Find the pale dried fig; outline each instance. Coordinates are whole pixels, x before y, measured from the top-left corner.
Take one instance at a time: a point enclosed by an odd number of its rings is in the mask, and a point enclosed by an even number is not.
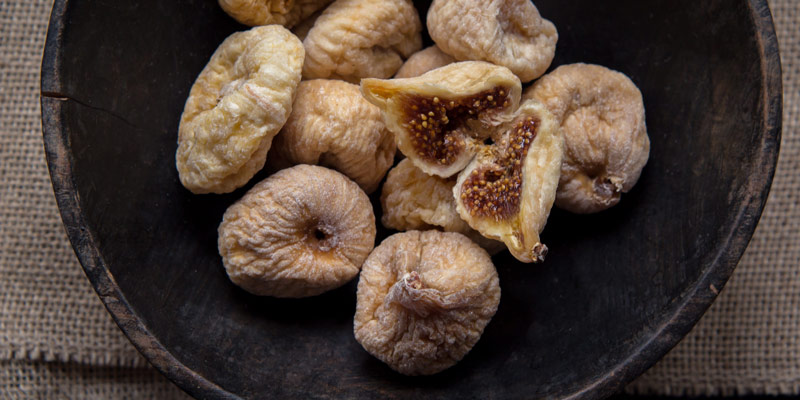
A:
[[[239,22],[246,25],[253,26],[275,24],[286,26],[289,29],[318,10],[322,9],[334,0],[218,0],[219,4],[224,11]]]
[[[517,108],[521,93],[521,82],[506,68],[483,62],[460,62],[441,67],[414,78],[385,80],[365,79],[361,82],[362,92],[367,100],[381,108],[387,128],[393,132],[399,150],[419,168],[429,174],[448,177],[459,172],[470,162],[478,148],[497,126],[503,122],[504,116]]]
[[[418,76],[434,69],[439,68],[452,63],[456,61],[453,57],[443,52],[435,45],[419,51],[410,56],[393,77],[396,78],[409,78]]]
[[[539,235],[544,228],[554,201],[558,184],[563,150],[563,138],[555,119],[542,104],[529,100],[522,104],[509,125],[494,136],[495,144],[481,149],[471,163],[460,173],[453,191],[460,216],[484,236],[503,241],[514,257],[523,262],[539,262],[544,260],[548,248],[540,241]]]
[[[471,228],[458,214],[453,194],[453,188],[456,182],[455,177],[445,178],[429,175],[414,166],[410,159],[404,159],[396,166],[390,170],[382,189],[381,201],[383,213],[381,219],[384,226],[401,231],[439,229],[450,232],[457,232],[463,234],[485,249],[490,255],[506,249],[504,243],[486,238]]]
[[[375,219],[369,199],[357,185],[338,172],[317,166],[300,165],[278,172],[256,185],[240,200],[228,208],[219,227],[218,247],[226,271],[233,282],[247,291],[257,295],[294,298],[312,296],[341,286],[357,275],[363,262],[373,248],[376,232]]]
[[[482,60],[507,67],[512,71],[524,82],[528,82],[540,76],[546,71],[553,59],[558,36],[555,26],[549,21],[542,18],[531,0],[434,0],[427,14],[427,26],[431,37],[441,50],[459,60]]]
[[[370,353],[398,372],[408,375],[428,375],[437,373],[457,363],[475,344],[497,309],[500,299],[500,290],[497,273],[487,252],[459,233],[433,231],[410,231],[393,235],[384,240],[370,255],[365,262],[359,279],[354,329],[356,340]]]
[[[326,78],[341,79],[356,83],[362,78],[370,77],[387,78],[392,76],[409,56],[421,48],[421,23],[416,10],[410,0],[337,0],[327,8],[317,20],[304,41],[307,56],[303,69],[303,79]]]
[[[563,140],[557,123],[545,107],[536,101],[529,101],[517,108],[521,83],[508,69],[483,62],[461,62],[442,67],[415,78],[387,80],[366,79],[362,81],[362,91],[368,100],[381,107],[388,128],[394,133],[399,149],[418,167],[427,173],[447,177],[461,171],[453,189],[459,215],[473,228],[488,238],[503,241],[517,259],[524,262],[541,262],[548,249],[539,240],[539,235],[545,224],[555,197],[563,149]]]
[[[274,158],[284,165],[313,164],[332,168],[346,175],[357,183],[366,193],[372,193],[393,163],[396,146],[392,134],[386,129],[379,109],[365,100],[356,85],[336,80],[309,80],[299,84],[292,112],[281,132],[275,139],[270,154],[270,164]]]
[[[650,142],[646,130],[644,105],[641,93],[634,83],[625,75],[598,65],[580,64],[563,65],[542,78],[526,91],[525,98],[532,98],[542,102],[555,116],[562,128],[565,141],[565,151],[558,191],[555,204],[559,207],[575,213],[593,213],[609,208],[619,202],[621,193],[628,192],[637,181],[649,157]]]
[[[284,124],[290,113],[304,58],[302,43],[282,26],[271,25],[233,34],[220,45],[192,87],[180,120],[176,164],[182,184],[193,193],[227,193],[243,185],[263,167],[273,138]]]

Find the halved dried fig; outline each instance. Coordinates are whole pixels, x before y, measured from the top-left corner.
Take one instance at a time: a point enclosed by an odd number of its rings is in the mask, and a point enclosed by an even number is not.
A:
[[[404,159],[396,166],[390,170],[382,189],[381,201],[383,213],[381,219],[384,226],[401,231],[439,229],[450,232],[457,232],[463,234],[485,249],[490,254],[494,254],[507,248],[503,243],[486,238],[471,228],[459,215],[456,209],[456,203],[453,196],[453,188],[456,182],[455,177],[445,178],[429,175],[414,166],[410,159]]]
[[[495,145],[483,147],[474,159],[460,174],[453,190],[459,214],[470,226],[489,238],[503,241],[515,257],[522,262],[542,262],[548,248],[540,242],[539,233],[543,230],[553,203],[559,179],[563,149],[563,139],[557,122],[542,104],[534,101],[525,101],[517,111],[513,119],[494,135]]]
[[[283,25],[290,28],[316,11],[322,9],[334,0],[218,0],[219,4],[224,11],[239,22],[246,25],[253,26],[275,24]]]
[[[459,60],[482,60],[507,67],[512,71],[524,82],[528,82],[542,75],[548,68],[554,57],[558,36],[555,26],[549,21],[542,18],[533,3],[529,0],[434,0],[427,14],[427,26],[431,37],[441,50]]]
[[[456,62],[453,57],[443,52],[435,45],[419,51],[410,56],[397,72],[394,77],[395,79],[416,77],[434,69]]]
[[[500,299],[500,289],[497,273],[487,253],[461,234],[435,231],[411,231],[393,235],[384,240],[370,255],[365,262],[359,279],[354,329],[356,340],[371,354],[402,374],[411,375],[427,375],[434,374],[452,366],[464,357],[479,339],[485,327],[496,312]]]
[[[244,185],[263,167],[273,138],[284,124],[290,113],[304,58],[302,43],[284,27],[272,25],[232,34],[218,48],[191,88],[179,125],[176,165],[182,185],[194,193],[228,193]]]
[[[391,77],[400,67],[405,59],[421,48],[421,24],[418,13],[410,0],[337,0],[326,9],[316,21],[304,41],[307,55],[303,70],[303,79],[325,78],[346,80],[357,84],[361,78],[373,77],[384,78]]]
[[[373,248],[376,232],[375,219],[369,199],[357,185],[338,172],[317,166],[300,165],[278,172],[256,185],[226,211],[219,227],[218,247],[226,271],[233,282],[253,294],[292,298],[312,296],[341,286],[357,275],[363,262]]]
[[[379,109],[365,100],[357,85],[337,80],[320,80],[301,81],[298,88],[292,112],[280,133],[275,139],[269,155],[271,166],[285,166],[299,164],[315,164],[335,169],[353,179],[367,193],[373,192],[392,164],[396,148],[392,134],[386,128]]]
[[[395,135],[399,148],[414,164],[427,173],[447,177],[462,171],[453,190],[459,214],[470,226],[488,238],[503,241],[516,258],[524,262],[537,262],[542,260],[548,248],[539,242],[539,234],[543,228],[555,197],[564,143],[558,125],[544,106],[530,100],[517,110],[520,81],[506,68],[482,62],[461,62],[442,67],[415,78],[388,80],[366,79],[362,81],[362,91],[368,99],[382,108],[387,126]]]
[[[429,174],[448,177],[461,171],[472,159],[478,148],[518,105],[521,92],[521,84],[518,78],[506,68],[483,62],[460,62],[441,67],[414,78],[385,80],[373,79],[364,79],[361,83],[362,92],[367,99],[382,110],[387,128],[394,133],[398,149],[419,168]]]
[[[562,65],[543,77],[525,92],[525,96],[542,102],[555,116],[562,128],[565,141],[565,153],[555,205],[575,213],[593,213],[609,208],[619,202],[621,193],[627,192],[635,185],[649,157],[650,141],[646,131],[645,112],[641,93],[634,83],[623,74],[598,65],[580,64]]]

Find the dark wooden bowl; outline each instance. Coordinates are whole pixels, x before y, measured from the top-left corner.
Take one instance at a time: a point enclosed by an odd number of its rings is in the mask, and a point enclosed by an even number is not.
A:
[[[543,236],[551,251],[544,265],[521,265],[505,252],[495,258],[503,292],[499,310],[475,348],[457,366],[431,377],[402,377],[363,350],[352,335],[356,283],[315,298],[286,300],[251,296],[228,282],[217,253],[216,228],[225,209],[252,185],[227,195],[192,195],[180,185],[174,165],[178,120],[191,85],[218,44],[230,33],[244,28],[225,15],[214,0],[102,2],[55,0],[42,69],[42,108],[45,146],[55,192],[67,232],[89,279],[123,331],[152,364],[186,391],[199,398],[406,398],[424,396],[440,398],[601,398],[615,392],[658,360],[690,330],[726,283],[752,235],[768,193],[778,153],[781,109],[780,59],[769,9],[764,0],[656,1],[536,1],[541,13],[557,25],[560,37],[554,66],[575,62],[597,63],[626,73],[643,90],[652,149],[649,161],[637,186],[613,209],[587,217],[554,210]]]

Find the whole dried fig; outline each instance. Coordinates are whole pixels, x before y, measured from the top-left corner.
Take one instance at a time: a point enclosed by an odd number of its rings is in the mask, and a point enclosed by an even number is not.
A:
[[[646,130],[644,105],[641,93],[634,83],[625,75],[598,65],[580,64],[562,65],[543,77],[525,92],[525,96],[542,102],[555,116],[563,130],[565,142],[565,152],[555,205],[575,213],[593,213],[609,208],[619,202],[621,193],[627,192],[635,185],[649,157],[650,142]]]
[[[220,6],[226,13],[241,23],[250,26],[277,24],[290,28],[316,11],[322,9],[334,0],[218,0]]]
[[[452,63],[456,61],[453,57],[443,52],[435,45],[419,51],[410,56],[397,72],[393,78],[409,78],[418,76],[432,70]]]
[[[300,164],[315,164],[335,169],[353,179],[367,193],[373,192],[392,164],[396,148],[392,134],[386,129],[379,109],[365,100],[356,85],[336,80],[309,80],[299,84],[292,112],[280,133],[275,139],[269,155],[271,166],[274,159],[277,164],[291,165]]]
[[[370,255],[365,262],[358,283],[356,312],[354,320],[354,331],[356,339],[368,352],[402,374],[411,375],[428,375],[437,373],[457,363],[477,342],[485,327],[496,312],[500,299],[500,290],[497,273],[487,253],[460,233],[434,231],[410,231],[393,235],[384,240]]]
[[[176,163],[182,185],[194,193],[223,193],[230,192],[243,185],[263,167],[273,138],[284,124],[290,113],[304,58],[302,43],[282,26],[271,25],[233,34],[220,45],[193,85],[183,111],[179,127]]]
[[[226,271],[233,282],[252,294],[292,298],[312,296],[341,286],[357,275],[363,262],[373,248],[376,232],[375,219],[369,199],[357,185],[338,172],[317,166],[299,165],[278,172],[256,185],[240,200],[228,208],[219,227],[218,247]]]
[[[390,170],[382,189],[381,201],[383,213],[381,218],[383,225],[389,228],[403,231],[412,230],[425,230],[437,228],[449,232],[457,232],[463,234],[485,249],[490,255],[506,249],[504,243],[486,238],[471,228],[458,214],[453,194],[453,188],[456,182],[454,178],[445,178],[429,175],[414,166],[410,160],[404,159],[396,166]]]
[[[528,101],[518,108],[520,81],[508,69],[483,62],[461,62],[448,65],[414,78],[387,80],[366,79],[362,81],[362,91],[367,99],[382,108],[387,126],[394,134],[399,149],[418,167],[427,173],[447,177],[461,171],[453,189],[459,215],[473,228],[488,238],[503,241],[516,258],[524,262],[542,262],[547,249],[539,240],[539,235],[545,224],[555,197],[563,149],[563,141],[558,124],[546,108],[538,102]]]
[[[340,79],[356,83],[362,78],[370,77],[387,78],[392,76],[409,56],[421,48],[421,23],[416,10],[410,0],[337,0],[326,9],[316,21],[304,41],[307,56],[303,69],[303,79],[323,78]]]
[[[427,26],[431,37],[441,50],[459,60],[482,60],[507,67],[512,71],[524,82],[528,82],[540,76],[546,71],[553,59],[558,36],[555,26],[549,21],[542,18],[533,3],[529,0],[434,0],[427,14]]]

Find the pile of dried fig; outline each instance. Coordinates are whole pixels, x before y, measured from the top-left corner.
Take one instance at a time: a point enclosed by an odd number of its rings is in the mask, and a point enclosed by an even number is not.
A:
[[[500,301],[499,277],[489,255],[506,249],[522,263],[543,262],[548,249],[540,238],[553,204],[574,213],[596,213],[617,204],[638,180],[650,154],[642,95],[626,75],[597,65],[565,64],[545,75],[555,55],[558,34],[553,23],[543,18],[530,0],[433,0],[425,21],[434,44],[422,50],[422,21],[411,0],[218,0],[223,11],[252,29],[232,34],[218,47],[192,87],[179,124],[176,164],[181,184],[194,193],[228,193],[244,186],[266,165],[270,176],[256,184],[226,210],[218,230],[218,251],[231,282],[256,295],[292,298],[314,296],[339,287],[359,275],[353,333],[364,349],[398,372],[409,375],[435,374],[455,364],[470,351],[495,313]],[[375,247],[376,219],[368,194],[380,189],[381,224],[397,231]]]

